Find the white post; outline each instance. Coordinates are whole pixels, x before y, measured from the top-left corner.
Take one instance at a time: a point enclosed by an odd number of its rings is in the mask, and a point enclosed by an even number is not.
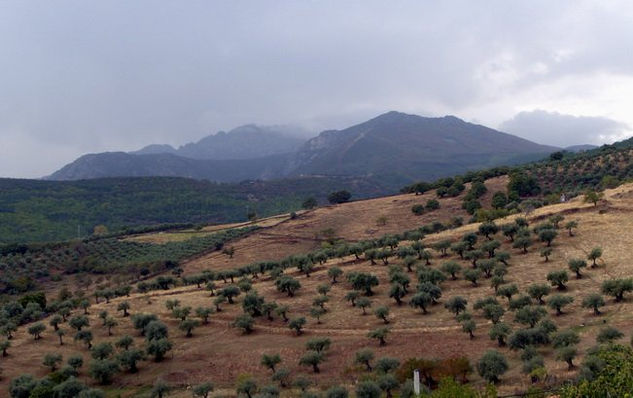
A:
[[[419,396],[420,394],[420,374],[418,369],[415,369],[414,372],[414,391],[416,396]]]

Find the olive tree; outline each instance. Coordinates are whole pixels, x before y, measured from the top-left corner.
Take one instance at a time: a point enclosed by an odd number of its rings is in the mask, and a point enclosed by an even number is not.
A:
[[[572,237],[574,236],[573,231],[574,229],[578,227],[578,222],[576,221],[570,221],[565,224],[565,229],[569,230],[568,231],[569,236]]]
[[[573,297],[566,295],[562,295],[558,294],[553,296],[548,299],[547,304],[550,308],[556,310],[556,315],[562,315],[563,313],[562,309],[566,306],[570,304],[574,301]]]
[[[324,352],[329,349],[330,345],[331,345],[331,341],[329,338],[325,337],[316,337],[318,338],[313,338],[307,341],[306,346],[307,350],[310,350],[318,352]]]
[[[7,351],[10,346],[11,346],[11,342],[7,339],[0,341],[0,351],[2,352],[2,356],[5,357],[8,355]]]
[[[596,293],[592,293],[584,298],[582,302],[582,308],[593,309],[594,315],[601,315],[600,307],[605,306],[605,301],[601,294]]]
[[[209,394],[214,390],[214,387],[212,383],[208,382],[204,382],[204,383],[198,385],[194,387],[192,391],[195,397],[206,398],[208,398]]]
[[[498,296],[503,296],[507,298],[509,303],[510,299],[511,300],[512,296],[518,293],[518,286],[515,284],[512,284],[508,285],[504,285],[498,288],[497,293]]]
[[[386,327],[382,327],[373,330],[369,332],[367,336],[374,339],[378,340],[380,345],[382,346],[386,344],[386,336],[390,333],[390,329]]]
[[[472,339],[476,336],[474,336],[474,332],[476,328],[476,324],[474,320],[470,319],[462,321],[462,330],[466,333],[468,333],[470,339]]]
[[[574,369],[575,365],[573,364],[573,360],[577,355],[577,349],[573,346],[566,346],[558,349],[556,353],[556,359],[566,362],[568,365],[568,370]]]
[[[409,303],[411,307],[416,308],[420,308],[424,315],[428,313],[427,309],[432,303],[432,298],[430,294],[426,292],[418,292],[412,297]]]
[[[332,267],[328,269],[328,276],[333,284],[338,282],[337,279],[339,277],[343,274],[343,271],[338,267]]]
[[[233,326],[242,330],[244,334],[249,334],[253,331],[253,327],[255,322],[253,317],[249,314],[243,314],[237,317],[236,317],[233,323]]]
[[[134,343],[134,341],[132,337],[128,335],[125,335],[121,337],[115,342],[115,346],[124,350],[128,350]]]
[[[76,341],[81,341],[85,343],[87,345],[88,349],[92,349],[92,344],[93,336],[91,331],[87,330],[83,330],[79,331],[75,334],[74,339]]]
[[[557,270],[547,273],[547,279],[552,286],[556,286],[558,290],[565,290],[566,286],[565,284],[569,278],[568,274],[566,270]]]
[[[625,335],[617,329],[612,327],[606,327],[601,329],[598,334],[596,338],[597,342],[602,344],[606,343],[610,343],[621,338]]]
[[[364,365],[366,367],[367,371],[371,372],[373,370],[372,367],[371,362],[374,358],[374,353],[372,350],[368,349],[364,349],[357,352],[356,351],[355,357],[355,361],[356,363]]]
[[[95,359],[100,359],[100,360],[109,358],[112,354],[114,352],[114,348],[113,347],[110,343],[106,342],[102,342],[97,344],[92,348],[91,352],[91,356]]]
[[[146,350],[148,354],[154,356],[155,362],[159,362],[163,360],[167,352],[171,350],[173,344],[166,338],[159,338],[161,339],[148,340]]]
[[[57,367],[62,361],[62,355],[58,353],[49,353],[44,356],[43,361],[43,365],[50,368],[51,372],[54,372],[57,368]]]
[[[472,286],[478,286],[478,280],[480,279],[481,275],[481,271],[478,269],[466,269],[468,270],[464,270],[463,274],[465,279],[469,281],[474,285]]]
[[[401,285],[402,284],[394,283],[391,287],[389,293],[389,297],[394,299],[396,301],[397,305],[401,305],[402,303],[402,299],[406,294],[407,293],[406,288]]]
[[[98,383],[103,385],[111,383],[113,376],[120,370],[118,363],[113,360],[109,359],[105,359],[101,360],[93,360],[90,365],[90,373],[91,377],[97,381]]]
[[[287,314],[290,310],[289,306],[285,305],[280,305],[275,309],[275,313],[282,318],[283,321],[286,322],[289,320],[287,316]]]
[[[545,242],[547,245],[547,247],[550,247],[554,239],[557,237],[558,233],[555,229],[546,228],[539,231],[538,235],[541,242]]]
[[[356,306],[361,308],[362,310],[362,314],[365,315],[366,315],[366,308],[371,307],[372,303],[371,300],[366,297],[361,297],[356,300]]]
[[[596,261],[602,256],[603,252],[601,248],[597,247],[592,249],[590,253],[588,255],[588,259],[592,261],[592,268],[595,268],[597,265]]]
[[[585,261],[581,259],[573,259],[569,260],[568,265],[569,269],[576,274],[576,278],[578,279],[582,278],[582,275],[580,271],[582,268],[586,268],[587,265]]]
[[[306,321],[305,317],[299,317],[291,320],[290,321],[288,325],[290,329],[295,330],[295,331],[297,335],[301,335],[302,334],[302,330],[306,323]]]
[[[506,345],[506,339],[511,332],[511,327],[506,324],[502,322],[497,322],[499,323],[493,324],[489,332],[489,336],[491,340],[497,340],[498,346],[502,347]]]
[[[378,278],[374,275],[368,273],[360,272],[352,272],[347,274],[347,280],[352,286],[354,290],[365,291],[365,295],[369,296],[373,295],[372,287],[378,286],[379,282]]]
[[[378,318],[382,320],[386,324],[390,323],[389,322],[388,315],[389,317],[389,308],[385,306],[380,306],[374,310],[374,315]]]
[[[270,369],[274,374],[276,370],[275,368],[280,362],[281,364],[281,358],[279,354],[263,354],[261,358],[261,365],[265,367]]]
[[[501,353],[495,350],[489,350],[481,357],[477,364],[477,369],[480,376],[489,382],[494,383],[499,382],[499,377],[507,371],[509,367],[506,359]]]
[[[515,322],[528,325],[532,328],[546,315],[546,311],[543,307],[539,306],[534,306],[530,305],[522,308],[516,311],[515,316]]]
[[[545,258],[545,262],[549,262],[549,257],[551,256],[552,252],[552,248],[550,247],[545,247],[540,249],[540,256]]]
[[[121,367],[131,373],[136,373],[138,370],[137,363],[142,360],[146,359],[146,355],[144,350],[139,349],[127,349],[117,354],[116,359]]]
[[[628,278],[626,279],[613,279],[607,280],[602,283],[602,293],[609,295],[614,297],[616,302],[621,302],[624,298],[624,293],[633,291],[633,279]]]
[[[381,394],[381,390],[378,384],[372,381],[362,381],[357,384],[355,393],[357,398],[380,398]]]
[[[465,311],[466,309],[467,303],[468,303],[466,299],[460,296],[454,296],[449,299],[445,304],[445,308],[446,308],[457,316],[461,312]]]
[[[379,359],[376,363],[375,367],[378,372],[383,373],[389,373],[396,370],[400,366],[400,362],[398,359],[389,357],[384,357]]]
[[[300,365],[308,366],[312,366],[313,372],[317,373],[321,372],[318,366],[323,360],[323,356],[321,353],[314,351],[309,351],[304,354],[301,358],[299,362]]]
[[[528,286],[527,291],[531,298],[536,299],[541,306],[545,304],[543,297],[548,295],[551,291],[551,289],[547,284],[536,283]]]
[[[130,306],[129,302],[126,301],[120,302],[117,307],[117,311],[123,311],[123,317],[125,317],[129,316],[129,312]]]
[[[192,319],[185,319],[180,322],[179,327],[180,330],[185,332],[185,336],[188,337],[192,337],[192,333],[193,329],[199,326],[200,326],[200,322],[198,320]]]
[[[446,261],[448,262],[444,262],[441,266],[441,270],[445,273],[449,275],[450,275],[452,280],[456,280],[457,278],[457,274],[461,271],[461,267],[457,262],[453,261]]]
[[[31,334],[34,338],[34,340],[38,340],[41,339],[41,334],[46,330],[46,326],[42,323],[38,322],[31,326],[27,329],[29,334]]]
[[[220,295],[226,298],[229,304],[233,304],[234,300],[233,299],[241,294],[241,289],[237,286],[232,285],[225,287],[219,291]]]

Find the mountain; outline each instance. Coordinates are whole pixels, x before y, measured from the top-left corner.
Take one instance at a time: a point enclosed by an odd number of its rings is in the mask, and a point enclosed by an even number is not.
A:
[[[582,152],[592,150],[598,148],[598,146],[589,144],[584,144],[586,145],[575,145],[564,148],[565,151],[577,153],[578,152]]]
[[[167,153],[133,154],[122,152],[108,152],[84,155],[46,178],[50,180],[77,180],[110,177],[148,177],[152,176],[173,177],[183,177],[220,182],[235,182],[253,179],[270,179],[282,174],[287,163],[287,156],[277,155],[261,158],[235,160],[194,159]]]
[[[559,148],[545,146],[482,126],[466,122],[453,116],[430,118],[396,112],[390,112],[342,130],[325,131],[299,146],[298,140],[291,141],[279,130],[249,125],[207,137],[194,144],[184,145],[177,149],[167,146],[153,145],[135,153],[106,153],[85,155],[51,175],[48,179],[69,180],[116,176],[179,176],[223,182],[233,182],[248,179],[266,179],[313,175],[364,177],[378,177],[395,190],[415,180],[430,180],[478,169],[501,165],[508,165],[540,159]]]
[[[236,159],[249,159],[294,152],[304,143],[306,139],[298,138],[296,134],[305,134],[296,127],[278,126],[261,126],[250,124],[238,127],[228,132],[221,131],[216,134],[205,137],[195,143],[189,143],[176,149],[168,145],[150,145],[131,153],[139,155],[164,153],[168,153],[192,159],[213,159],[217,160]]]
[[[341,130],[326,131],[305,143],[292,158],[290,168],[297,174],[362,175],[394,175],[404,179],[415,178],[429,180],[470,170],[505,164],[514,164],[543,157],[557,148],[537,144],[527,140],[482,126],[466,122],[453,116],[429,118],[395,112],[389,112],[363,123]]]

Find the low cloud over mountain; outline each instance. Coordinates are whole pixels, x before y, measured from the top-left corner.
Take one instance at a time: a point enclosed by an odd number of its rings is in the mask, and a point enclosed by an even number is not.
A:
[[[536,110],[529,112],[520,112],[511,119],[504,122],[500,125],[500,130],[525,138],[531,139],[545,144],[563,147],[580,144],[594,144],[609,143],[629,137],[633,132],[630,126],[625,123],[604,117],[575,116],[542,110]]]

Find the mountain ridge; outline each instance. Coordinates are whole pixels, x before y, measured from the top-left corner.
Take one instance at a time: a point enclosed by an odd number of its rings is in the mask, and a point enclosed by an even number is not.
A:
[[[293,152],[306,141],[297,135],[305,133],[299,128],[290,126],[262,126],[254,124],[247,124],[234,128],[228,132],[222,131],[206,136],[195,142],[190,142],[175,148],[170,145],[160,144],[152,144],[138,150],[128,153],[138,155],[165,153],[169,153],[193,159],[210,159],[217,160],[257,158]]]
[[[52,174],[47,179],[68,180],[115,176],[179,176],[225,182],[316,175],[351,176],[384,176],[395,189],[411,181],[423,179],[429,180],[477,169],[501,165],[510,165],[539,159],[561,148],[542,145],[480,125],[470,123],[453,116],[431,118],[391,111],[341,130],[326,130],[304,142],[293,151],[282,152],[283,143],[276,141],[281,132],[252,125],[241,126],[229,132],[206,137],[195,144],[181,146],[177,149],[163,145],[154,145],[144,148],[144,152],[124,153],[113,152],[85,155]],[[212,143],[231,138],[232,145],[239,147],[243,137],[253,145],[252,136],[271,143],[268,147],[241,157],[234,155],[240,151],[224,149],[223,158],[209,159]]]

